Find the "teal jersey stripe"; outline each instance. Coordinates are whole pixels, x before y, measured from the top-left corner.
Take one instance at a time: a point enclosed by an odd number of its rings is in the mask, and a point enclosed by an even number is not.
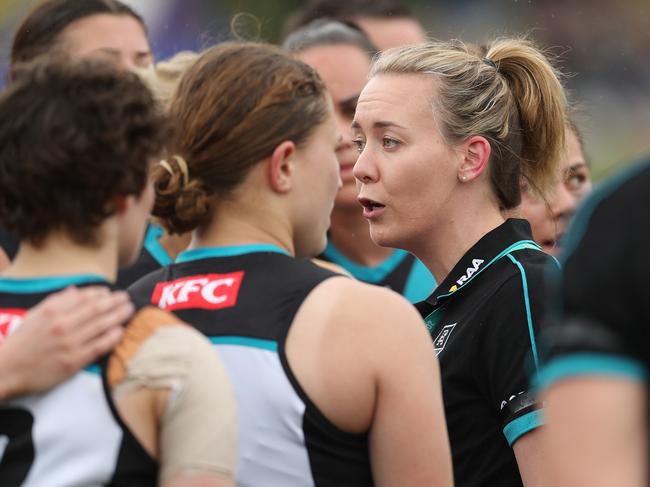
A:
[[[590,353],[580,352],[552,358],[539,372],[534,379],[534,387],[538,390],[543,390],[564,379],[579,376],[608,376],[619,377],[637,382],[644,381],[648,378],[648,370],[639,361],[623,357],[601,353]]]
[[[27,278],[0,277],[0,292],[19,294],[39,293],[53,291],[76,285],[92,283],[103,284],[108,284],[107,279],[99,275],[87,274],[82,275],[69,275]]]
[[[274,244],[243,244],[243,245],[216,247],[208,247],[191,249],[180,253],[176,260],[177,263],[185,262],[218,257],[227,257],[243,255],[251,253],[266,252],[270,252],[290,255],[288,251]]]
[[[503,432],[510,446],[512,446],[521,436],[543,425],[544,424],[543,415],[543,410],[535,410],[513,420],[504,427]]]
[[[324,257],[333,263],[342,267],[359,280],[370,283],[379,283],[395,269],[408,255],[406,251],[399,249],[394,249],[391,255],[380,264],[371,268],[354,262],[346,257],[329,241],[323,255]]]
[[[524,268],[518,260],[510,254],[508,254],[509,259],[518,267],[521,275],[524,298],[528,328],[531,345],[531,348],[535,365],[535,370],[539,370],[539,361],[535,336],[530,305],[529,294],[526,275]]]
[[[151,223],[147,230],[144,241],[144,247],[157,262],[162,266],[166,266],[172,264],[173,260],[159,242],[160,237],[164,234],[164,230],[158,225]]]
[[[278,350],[278,345],[276,341],[242,336],[218,336],[214,337],[209,337],[209,339],[213,344],[230,345],[236,345],[262,349],[277,352]]]

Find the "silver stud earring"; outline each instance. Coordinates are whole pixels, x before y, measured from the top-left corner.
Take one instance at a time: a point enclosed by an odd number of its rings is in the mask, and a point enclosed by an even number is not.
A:
[[[466,175],[462,175],[461,177],[460,175],[460,179],[462,182],[466,182],[467,181],[467,177]]]

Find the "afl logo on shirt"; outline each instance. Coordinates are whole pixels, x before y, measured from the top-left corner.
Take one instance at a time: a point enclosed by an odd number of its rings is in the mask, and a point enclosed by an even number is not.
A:
[[[436,352],[436,356],[440,354],[444,349],[448,341],[451,334],[457,323],[452,323],[454,324],[447,325],[443,327],[440,332],[437,336],[434,341],[434,347]]]
[[[163,282],[156,285],[152,297],[152,303],[163,309],[173,311],[172,310],[193,308],[198,309],[220,309],[235,306],[244,272],[240,271],[227,274],[209,274],[186,277],[172,281]]]
[[[24,309],[0,309],[0,344],[11,334],[12,334],[20,324],[26,312]]]

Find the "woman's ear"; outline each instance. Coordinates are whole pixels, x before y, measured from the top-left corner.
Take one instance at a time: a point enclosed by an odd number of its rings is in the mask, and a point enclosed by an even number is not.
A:
[[[487,166],[491,155],[491,146],[488,140],[482,136],[471,136],[461,146],[463,158],[458,170],[458,179],[462,182],[468,182],[478,177],[483,173]]]
[[[295,166],[296,147],[294,142],[290,141],[284,141],[276,147],[269,159],[268,164],[268,176],[270,185],[273,191],[280,193],[287,193],[292,187],[292,179],[294,174]]]
[[[113,206],[114,212],[118,215],[120,215],[124,213],[127,209],[127,196],[123,195],[118,195],[113,197]]]

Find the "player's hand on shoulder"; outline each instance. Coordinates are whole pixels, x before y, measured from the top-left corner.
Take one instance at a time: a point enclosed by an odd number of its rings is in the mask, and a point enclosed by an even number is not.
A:
[[[3,366],[3,378],[0,385],[0,398],[7,398],[19,395],[46,390],[71,376],[79,370],[110,350],[119,340],[122,334],[122,324],[132,315],[134,308],[125,292],[112,292],[104,287],[88,287],[83,289],[70,288],[50,296],[27,313],[21,325],[3,344],[0,350],[0,362]]]

